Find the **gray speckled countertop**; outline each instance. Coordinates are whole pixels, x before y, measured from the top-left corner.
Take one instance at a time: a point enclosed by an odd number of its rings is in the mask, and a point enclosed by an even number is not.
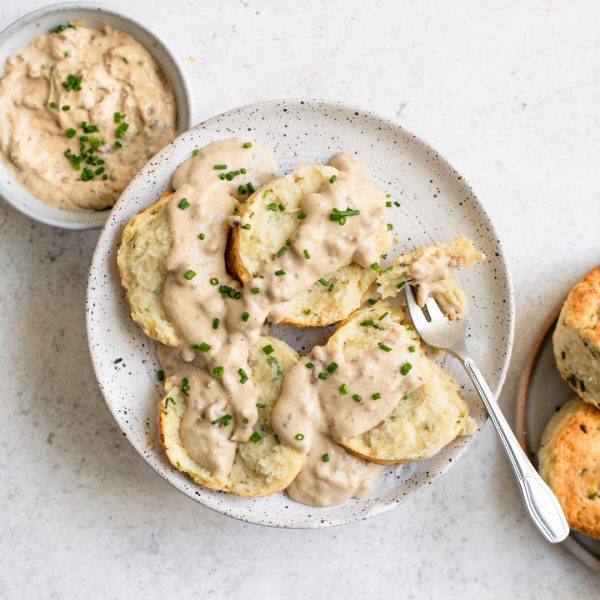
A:
[[[491,426],[485,428],[467,454],[447,475],[391,512],[355,525],[319,531],[282,531],[241,524],[192,503],[153,472],[124,440],[101,399],[88,356],[84,322],[85,279],[98,232],[71,233],[32,223],[0,201],[0,361],[4,377],[1,395],[4,411],[0,429],[0,598],[225,598],[237,593],[242,598],[380,597],[437,598],[591,598],[598,594],[598,577],[563,549],[545,544],[525,516],[509,469]],[[471,183],[495,221],[506,250],[516,292],[517,316],[515,348],[501,403],[512,422],[517,379],[532,336],[575,279],[600,260],[599,238],[600,140],[596,100],[600,92],[600,71],[597,67],[600,8],[595,2],[530,2],[345,2],[213,2],[129,0],[126,7],[160,32],[180,52],[197,91],[199,119],[242,104],[270,98],[308,96],[345,101],[368,108],[402,124],[434,145]],[[0,27],[43,3],[25,0],[3,5]]]

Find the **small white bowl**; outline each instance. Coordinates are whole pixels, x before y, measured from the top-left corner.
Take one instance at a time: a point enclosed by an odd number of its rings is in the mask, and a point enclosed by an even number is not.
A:
[[[142,24],[134,17],[128,15],[113,7],[95,3],[81,2],[67,2],[46,7],[27,14],[12,24],[0,33],[0,64],[3,71],[6,60],[29,44],[34,38],[63,23],[78,20],[84,20],[91,25],[97,26],[104,23],[131,35],[150,52],[171,83],[176,100],[177,118],[176,127],[178,135],[194,125],[194,106],[192,90],[180,63],[165,41]],[[58,209],[48,205],[37,198],[18,182],[13,172],[4,161],[0,158],[0,195],[17,210],[34,219],[49,225],[72,230],[102,228],[111,210],[84,212]]]

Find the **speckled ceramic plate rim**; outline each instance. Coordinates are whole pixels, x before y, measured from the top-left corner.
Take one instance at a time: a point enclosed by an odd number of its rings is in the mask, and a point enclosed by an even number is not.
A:
[[[232,496],[199,488],[169,465],[163,452],[158,457],[135,437],[122,421],[118,406],[107,397],[103,383],[104,378],[102,358],[97,350],[93,319],[95,297],[94,288],[96,277],[102,277],[102,260],[113,251],[115,228],[119,226],[119,232],[129,218],[122,218],[123,207],[138,186],[143,186],[146,180],[154,175],[152,167],[161,164],[177,146],[185,142],[187,131],[158,153],[131,182],[115,205],[99,240],[93,257],[88,284],[86,303],[88,341],[95,373],[108,406],[123,433],[138,452],[159,474],[187,496],[222,514],[250,523],[287,528],[307,528],[331,526],[364,520],[397,506],[403,499],[437,478],[459,459],[475,437],[461,438],[442,450],[441,455],[452,446],[452,457],[436,468],[435,472],[417,473],[405,480],[409,490],[390,499],[366,499],[369,504],[368,508],[351,512],[343,518],[324,518],[320,516],[323,509],[311,509],[318,515],[301,522],[294,518],[274,521],[271,514],[258,514],[253,511],[253,500],[245,500],[242,507],[224,505],[224,498]],[[381,129],[385,127],[408,139],[420,150],[431,156],[440,167],[452,173],[466,191],[476,210],[480,212],[485,227],[489,234],[490,242],[496,249],[496,260],[502,282],[506,327],[503,338],[502,357],[496,380],[492,385],[495,395],[499,394],[507,372],[512,346],[514,331],[514,299],[511,281],[501,244],[489,215],[468,184],[448,162],[422,140],[395,123],[363,109],[342,104],[311,99],[284,99],[257,103],[231,110],[211,118],[197,125],[190,131],[201,132],[208,137],[203,143],[210,141],[210,129],[245,112],[269,108],[286,111],[290,108],[318,108],[323,110],[346,111],[366,120],[376,121]],[[477,431],[480,431],[486,419],[482,407]],[[229,135],[241,135],[239,126],[235,131],[229,130]],[[344,506],[363,501],[348,501]],[[148,204],[152,203],[152,197],[148,197]]]
[[[142,44],[159,64],[172,85],[177,107],[177,130],[183,132],[195,123],[194,95],[183,66],[166,41],[158,34],[134,16],[116,6],[85,2],[67,2],[41,7],[22,16],[0,31],[0,49],[7,45],[25,29],[33,25],[38,25],[43,21],[50,29],[66,19],[85,18],[91,15],[110,18],[121,23],[121,28],[135,37],[141,34],[147,36],[157,48]],[[1,164],[0,193],[3,200],[26,216],[48,225],[69,230],[101,229],[109,216],[111,210],[85,212],[63,210],[47,205],[19,183],[9,167]],[[157,54],[157,50],[164,53],[167,63]],[[79,12],[83,13],[76,17],[63,15]],[[4,71],[4,63],[0,68]],[[38,35],[45,31],[39,30]]]
[[[564,298],[549,314],[531,344],[520,378],[515,409],[516,413],[516,434],[522,447],[531,460],[535,459],[529,446],[527,432],[527,406],[531,379],[533,371],[539,359],[542,347],[548,335],[555,325],[564,301]],[[600,560],[577,540],[573,535],[569,536],[561,545],[568,549],[572,554],[589,567],[600,572]]]

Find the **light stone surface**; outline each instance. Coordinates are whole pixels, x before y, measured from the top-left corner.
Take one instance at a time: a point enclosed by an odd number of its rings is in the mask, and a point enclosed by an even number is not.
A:
[[[5,379],[0,393],[5,413],[0,428],[0,598],[231,598],[430,598],[592,598],[598,595],[598,577],[563,549],[547,545],[528,521],[495,433],[489,424],[466,454],[443,478],[386,514],[356,525],[317,531],[283,531],[242,524],[218,515],[187,499],[155,474],[125,441],[104,404],[91,368],[85,335],[84,302],[87,271],[98,233],[70,233],[31,222],[0,201],[0,362]],[[494,219],[508,258],[516,294],[517,316],[514,353],[501,402],[512,423],[517,382],[528,346],[547,314],[585,270],[600,262],[600,131],[597,105],[600,94],[600,6],[593,1],[381,2],[278,1],[218,2],[131,0],[121,5],[160,32],[182,57],[196,90],[199,120],[248,102],[285,97],[315,97],[357,104],[398,122],[427,140],[468,179]],[[1,27],[43,3],[2,1]]]

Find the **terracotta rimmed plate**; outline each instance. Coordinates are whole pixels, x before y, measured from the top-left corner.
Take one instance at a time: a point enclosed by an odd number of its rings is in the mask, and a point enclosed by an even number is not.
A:
[[[155,156],[129,185],[114,208],[96,247],[89,278],[87,302],[87,324],[90,349],[96,374],[107,403],[121,429],[138,452],[164,478],[193,499],[224,514],[249,522],[282,527],[321,527],[361,520],[389,509],[446,471],[464,452],[474,437],[460,438],[429,460],[386,469],[372,495],[330,508],[314,508],[295,503],[282,493],[265,498],[250,500],[202,489],[170,466],[157,442],[156,421],[161,390],[156,379],[157,364],[154,345],[129,317],[129,312],[116,270],[116,253],[122,230],[130,218],[170,188],[171,176],[178,165],[192,155],[193,150],[216,140],[239,135],[260,141],[274,150],[285,173],[302,164],[325,163],[334,153],[343,150],[355,153],[368,165],[373,176],[400,206],[389,209],[389,221],[402,241],[389,254],[389,258],[411,248],[451,239],[462,232],[487,254],[489,260],[462,275],[462,285],[472,299],[468,336],[473,352],[492,389],[498,394],[504,379],[512,345],[514,314],[511,286],[501,247],[489,217],[461,176],[428,145],[396,124],[365,111],[338,104],[309,100],[267,101],[234,110],[210,119],[185,133]],[[327,332],[278,327],[274,333],[302,352],[323,341]],[[456,362],[447,358],[448,369],[464,383],[467,402],[480,429],[487,415]]]
[[[543,430],[554,413],[566,402],[574,397],[574,392],[560,376],[553,353],[552,336],[562,304],[562,302],[549,316],[532,345],[521,377],[516,405],[517,415],[517,436],[523,448],[535,465],[537,465],[537,455]],[[570,535],[563,543],[573,554],[588,566],[600,571],[600,541],[572,530]]]

